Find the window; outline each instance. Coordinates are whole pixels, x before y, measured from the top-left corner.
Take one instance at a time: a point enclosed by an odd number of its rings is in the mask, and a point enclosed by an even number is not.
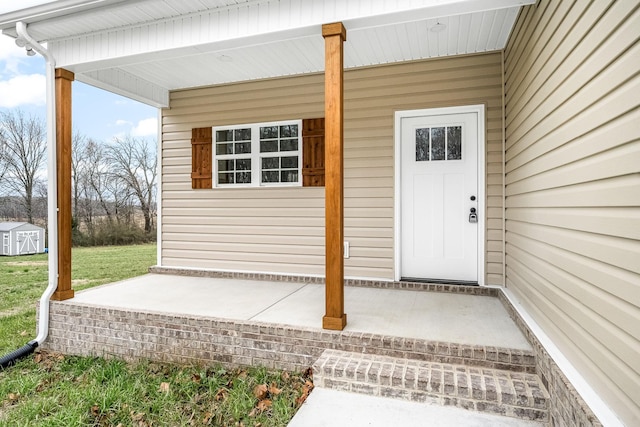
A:
[[[445,127],[421,128],[416,129],[416,161],[462,160],[462,126],[447,126]]]
[[[219,127],[213,127],[214,145],[214,167],[215,185],[220,187],[231,186],[292,186],[301,185],[302,143],[302,121],[292,121]]]

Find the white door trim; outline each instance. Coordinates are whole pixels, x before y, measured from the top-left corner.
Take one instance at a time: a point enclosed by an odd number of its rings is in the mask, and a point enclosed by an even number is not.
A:
[[[485,259],[486,247],[485,236],[486,204],[485,200],[486,184],[485,155],[486,151],[485,110],[484,104],[466,106],[437,108],[413,110],[396,111],[394,123],[394,153],[395,157],[394,168],[394,280],[398,281],[401,277],[401,235],[402,228],[401,220],[402,216],[401,209],[401,123],[402,119],[407,118],[429,115],[476,113],[478,118],[478,151],[477,155],[478,167],[478,247],[478,285],[485,285]]]

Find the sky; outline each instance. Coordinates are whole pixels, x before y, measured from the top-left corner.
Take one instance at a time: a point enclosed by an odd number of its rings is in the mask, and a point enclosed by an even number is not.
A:
[[[126,135],[154,140],[157,138],[157,109],[127,98],[75,81],[72,88],[73,129],[85,136],[98,141],[109,142],[115,137],[122,137]],[[46,118],[45,86],[46,87],[44,58],[39,55],[31,57],[27,56],[24,48],[17,47],[13,39],[0,33],[0,111],[19,109],[28,115]]]

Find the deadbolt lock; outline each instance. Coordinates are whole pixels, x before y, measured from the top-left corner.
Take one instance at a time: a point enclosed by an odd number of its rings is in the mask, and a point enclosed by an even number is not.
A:
[[[477,223],[478,221],[477,213],[475,208],[470,208],[469,221],[471,223]]]

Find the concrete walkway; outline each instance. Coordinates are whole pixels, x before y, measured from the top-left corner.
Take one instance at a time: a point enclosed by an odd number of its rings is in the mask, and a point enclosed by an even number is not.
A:
[[[469,411],[453,407],[438,406],[379,397],[375,397],[333,390],[316,388],[288,425],[290,427],[386,427],[394,426],[409,427],[543,427],[543,423],[533,422]]]

